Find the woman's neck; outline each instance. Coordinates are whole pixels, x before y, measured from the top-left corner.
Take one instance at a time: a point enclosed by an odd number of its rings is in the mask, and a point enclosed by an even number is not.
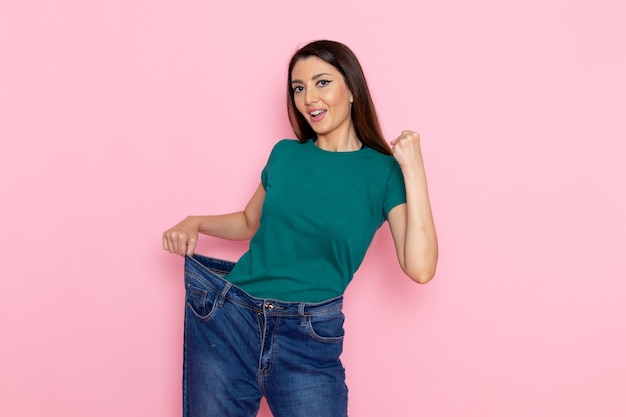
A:
[[[319,135],[315,143],[321,149],[333,152],[349,152],[358,150],[362,148],[362,142],[359,140],[353,127],[346,133],[342,134],[339,132],[333,132],[333,134]]]

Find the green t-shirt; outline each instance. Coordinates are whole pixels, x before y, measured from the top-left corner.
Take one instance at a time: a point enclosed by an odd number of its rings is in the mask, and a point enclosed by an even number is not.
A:
[[[362,261],[377,229],[382,225],[391,209],[407,200],[402,173],[394,158],[367,147],[353,152],[330,152],[318,148],[312,139],[305,143],[285,139],[276,144],[262,173],[261,180],[266,192],[259,228],[251,240],[249,249],[236,264],[227,279],[253,296],[292,302],[320,302],[342,295]]]

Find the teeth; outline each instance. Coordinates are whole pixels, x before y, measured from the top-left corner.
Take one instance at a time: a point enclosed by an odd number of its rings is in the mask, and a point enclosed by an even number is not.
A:
[[[311,111],[311,116],[316,116],[324,112],[323,110],[316,110],[312,112]]]

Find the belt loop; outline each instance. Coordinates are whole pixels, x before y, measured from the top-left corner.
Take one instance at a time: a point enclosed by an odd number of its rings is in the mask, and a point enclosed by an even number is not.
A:
[[[307,324],[305,313],[305,303],[300,303],[298,307],[298,313],[300,317],[300,325],[304,328]]]
[[[232,286],[232,284],[228,282],[226,284],[220,293],[217,299],[217,305],[218,307],[222,307],[224,302],[225,296]]]

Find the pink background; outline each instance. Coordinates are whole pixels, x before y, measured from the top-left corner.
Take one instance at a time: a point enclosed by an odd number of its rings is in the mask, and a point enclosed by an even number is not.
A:
[[[219,213],[241,209],[258,184],[260,171],[274,142],[291,135],[284,109],[285,66],[294,49],[311,40],[326,37],[348,43],[363,62],[387,137],[392,140],[404,128],[421,132],[440,244],[440,265],[435,280],[424,287],[413,284],[399,271],[387,227],[381,229],[347,295],[345,361],[351,394],[350,416],[439,417],[626,416],[626,301],[626,210],[624,154],[626,150],[626,3],[619,0],[578,1],[392,0],[381,2],[231,2],[149,0],[70,1],[2,0],[0,7],[0,233],[0,416],[179,416],[183,298],[182,259],[161,251],[161,232],[188,214]],[[245,244],[203,238],[198,252],[235,260],[245,249]]]

